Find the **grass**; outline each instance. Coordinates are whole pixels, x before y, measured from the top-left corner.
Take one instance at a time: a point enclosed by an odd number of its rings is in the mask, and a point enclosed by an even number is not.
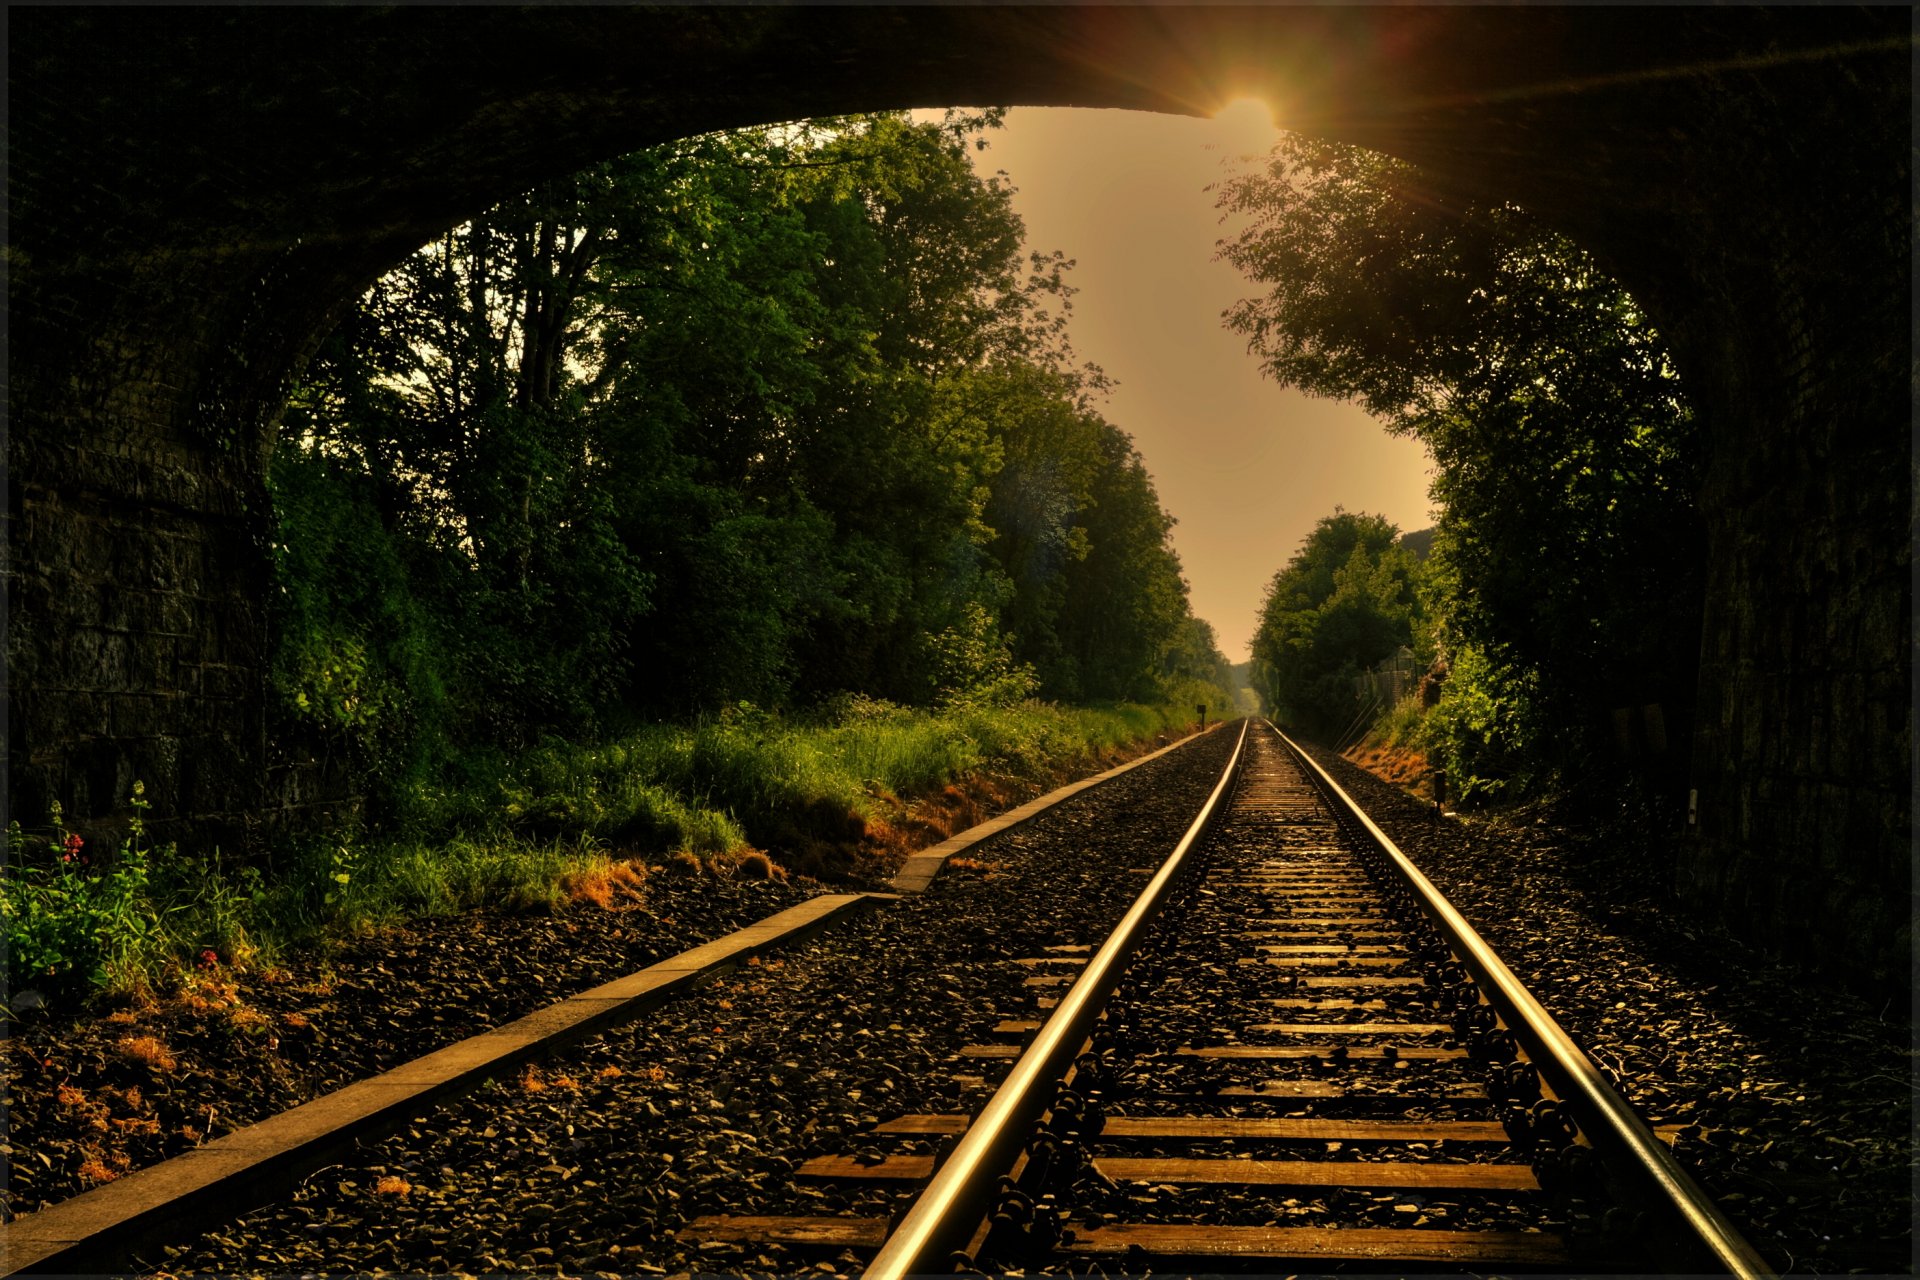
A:
[[[861,698],[846,699],[829,714],[791,720],[743,705],[690,725],[654,725],[600,746],[550,742],[488,777],[432,799],[439,818],[386,838],[314,834],[278,847],[264,866],[240,866],[144,843],[144,801],[135,796],[135,832],[102,872],[76,870],[63,829],[43,840],[14,835],[15,853],[43,845],[51,871],[17,856],[6,870],[8,938],[31,927],[55,964],[14,982],[66,1003],[98,991],[123,994],[204,988],[230,969],[270,968],[295,947],[421,917],[492,907],[554,911],[579,902],[610,910],[644,901],[653,875],[718,875],[777,880],[792,873],[836,880],[876,873],[914,842],[939,837],[1014,794],[1044,787],[1131,744],[1186,726],[1194,690],[1183,690],[1164,707],[1133,704],[1072,708],[1038,702],[919,710]]]
[[[1415,691],[1407,695],[1380,717],[1368,731],[1364,741],[1404,751],[1425,751],[1428,744],[1425,708],[1422,703],[1419,693]]]

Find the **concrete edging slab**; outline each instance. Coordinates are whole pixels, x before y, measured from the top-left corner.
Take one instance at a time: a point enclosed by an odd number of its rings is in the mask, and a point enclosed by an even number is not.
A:
[[[719,938],[258,1122],[181,1154],[0,1226],[0,1262],[5,1274],[95,1274],[122,1266],[131,1253],[270,1202],[352,1141],[392,1132],[426,1106],[460,1095],[542,1053],[571,1044],[646,1012],[671,997],[737,967],[756,954],[812,936],[849,912],[898,899],[894,894],[855,893],[817,896]]]
[[[905,894],[925,892],[940,873],[948,859],[989,838],[1024,822],[1072,796],[1107,781],[1189,744],[1199,737],[1218,728],[1223,721],[1185,736],[1166,746],[1090,777],[1068,784],[955,835],[936,845],[910,856],[889,883],[895,891]]]

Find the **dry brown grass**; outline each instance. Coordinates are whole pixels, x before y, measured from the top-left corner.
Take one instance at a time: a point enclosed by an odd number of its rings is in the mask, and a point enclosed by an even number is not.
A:
[[[550,1074],[537,1064],[528,1063],[523,1068],[517,1083],[523,1092],[539,1093],[554,1089],[577,1091],[580,1087],[579,1079],[564,1073]]]
[[[77,1172],[79,1177],[90,1184],[97,1185],[115,1180],[131,1168],[131,1158],[123,1151],[102,1152],[97,1148],[89,1147],[84,1149],[84,1158]]]
[[[1431,764],[1421,753],[1404,748],[1375,743],[1366,743],[1347,752],[1346,758],[1384,780],[1414,791],[1421,798],[1431,800]]]
[[[64,1082],[56,1088],[56,1101],[61,1108],[70,1113],[73,1120],[94,1132],[103,1133],[109,1131],[109,1109],[101,1100],[90,1097],[80,1088]]]
[[[121,1039],[115,1046],[122,1059],[157,1073],[173,1071],[179,1063],[165,1044],[155,1036],[132,1036]]]
[[[766,853],[756,850],[749,850],[739,855],[735,863],[735,874],[742,878],[758,880],[785,880],[787,876],[784,870],[775,866]]]
[[[596,1074],[597,1079],[608,1080],[620,1078],[624,1073],[618,1065],[610,1065],[600,1069]]]
[[[880,866],[896,869],[909,855],[937,844],[1007,809],[1021,797],[1005,781],[975,774],[910,801],[882,792],[877,798],[885,815],[869,822],[869,848]]]
[[[604,910],[635,906],[644,901],[647,869],[641,864],[630,861],[608,863],[562,876],[559,887],[565,898],[572,903],[589,903]]]
[[[665,864],[665,869],[669,874],[684,875],[698,875],[705,869],[701,859],[691,851],[682,849],[669,855]]]
[[[181,1010],[196,1014],[218,1013],[237,1007],[242,1001],[236,984],[226,978],[193,974],[189,974],[183,977],[180,989],[174,997],[174,1002]]]
[[[77,1171],[78,1178],[91,1185],[100,1185],[114,1180],[119,1176],[117,1171],[113,1170],[98,1153],[89,1152]]]

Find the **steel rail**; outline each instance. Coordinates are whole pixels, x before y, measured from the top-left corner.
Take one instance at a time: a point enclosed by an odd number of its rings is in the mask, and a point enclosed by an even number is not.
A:
[[[1357,805],[1322,766],[1268,721],[1337,810],[1352,818],[1389,861],[1479,983],[1481,989],[1564,1101],[1577,1110],[1583,1134],[1637,1177],[1653,1206],[1687,1234],[1675,1244],[1695,1246],[1698,1256],[1687,1261],[1694,1272],[1708,1259],[1726,1274],[1746,1280],[1763,1280],[1777,1274],[1688,1174],[1589,1057],[1508,968],[1491,947],[1384,832]]]
[[[964,1244],[987,1211],[987,1201],[997,1180],[1032,1135],[1032,1127],[1051,1100],[1051,1087],[1073,1061],[1153,919],[1159,914],[1193,848],[1217,816],[1243,756],[1250,721],[1244,721],[1232,756],[1199,815],[1053,1012],[922,1193],[863,1272],[863,1280],[899,1280],[910,1275],[951,1274],[944,1255]]]

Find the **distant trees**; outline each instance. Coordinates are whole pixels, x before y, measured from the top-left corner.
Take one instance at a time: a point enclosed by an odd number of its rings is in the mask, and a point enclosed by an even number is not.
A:
[[[1697,663],[1704,534],[1694,504],[1703,458],[1693,419],[1660,337],[1627,293],[1580,249],[1513,205],[1452,210],[1424,196],[1411,166],[1355,148],[1287,135],[1262,167],[1224,182],[1219,204],[1251,221],[1221,252],[1265,292],[1238,304],[1227,317],[1277,380],[1316,394],[1359,400],[1392,430],[1422,439],[1436,462],[1435,495],[1442,505],[1433,563],[1438,635],[1447,650],[1474,655],[1455,675],[1487,672],[1483,695],[1507,701],[1503,715],[1484,717],[1566,761],[1601,734],[1609,708],[1662,703],[1671,721],[1683,721]],[[1456,742],[1463,769],[1471,765],[1471,733]]]
[[[1298,551],[1268,585],[1252,647],[1256,690],[1276,715],[1310,735],[1326,738],[1339,734],[1359,710],[1353,678],[1415,641],[1422,615],[1418,591],[1419,562],[1397,543],[1399,530],[1382,516],[1337,511],[1321,519]]]
[[[891,114],[708,135],[613,160],[485,211],[414,254],[377,283],[314,360],[285,417],[277,459],[280,654],[275,677],[286,715],[411,770],[453,743],[523,744],[547,733],[588,736],[635,717],[688,714],[734,702],[807,703],[846,691],[923,704],[977,686],[1070,699],[1147,698],[1199,666],[1185,590],[1156,496],[1131,442],[1096,411],[1100,371],[1075,367],[1064,337],[1069,262],[1026,252],[1005,183],[976,177],[966,153],[995,115],[922,125]]]

